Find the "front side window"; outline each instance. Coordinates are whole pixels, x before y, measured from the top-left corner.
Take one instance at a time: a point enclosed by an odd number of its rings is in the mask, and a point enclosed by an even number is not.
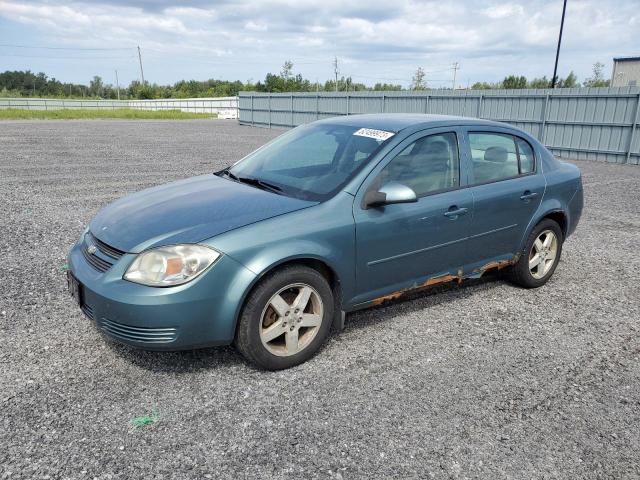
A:
[[[530,144],[522,139],[507,134],[489,133],[469,133],[469,138],[475,183],[486,183],[515,177],[521,174],[533,173],[534,169],[534,156]]]
[[[275,187],[282,194],[302,199],[321,201],[329,198],[362,168],[388,139],[392,138],[395,133],[355,127],[347,125],[313,124],[294,129],[271,142],[243,159],[228,170],[238,180],[259,180]]]
[[[413,189],[417,196],[423,196],[434,192],[457,188],[459,184],[459,155],[456,135],[452,132],[423,137],[413,142],[401,151],[383,170],[377,180],[379,186],[392,181],[401,183]]]

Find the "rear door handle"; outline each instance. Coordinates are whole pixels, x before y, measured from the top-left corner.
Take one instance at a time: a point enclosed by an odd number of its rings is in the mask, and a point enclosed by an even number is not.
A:
[[[468,210],[467,208],[458,208],[458,207],[454,205],[449,208],[444,214],[444,216],[445,216],[453,220],[454,220],[459,216],[466,214]]]
[[[528,190],[526,190],[520,197],[520,199],[524,201],[529,200],[537,196],[539,194],[536,192],[532,192]]]

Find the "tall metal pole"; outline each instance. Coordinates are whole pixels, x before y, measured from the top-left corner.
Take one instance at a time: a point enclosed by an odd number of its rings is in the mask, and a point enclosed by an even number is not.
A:
[[[337,93],[338,89],[338,62],[337,57],[338,56],[334,57],[334,64],[335,82],[335,90]]]
[[[551,84],[551,88],[554,89],[557,81],[557,71],[559,56],[561,45],[566,9],[567,4],[567,0],[564,0],[563,5],[562,15],[558,41],[555,62],[554,71]]]
[[[456,81],[457,71],[459,69],[459,65],[456,61],[453,65],[453,78],[452,89],[455,90],[455,85]]]
[[[144,86],[145,82],[143,68],[141,56],[141,50],[139,46],[137,48],[138,52],[139,62],[141,77],[142,83]]]
[[[117,92],[117,99],[119,102],[120,98],[119,85],[118,75],[117,68],[115,71],[116,82]]]

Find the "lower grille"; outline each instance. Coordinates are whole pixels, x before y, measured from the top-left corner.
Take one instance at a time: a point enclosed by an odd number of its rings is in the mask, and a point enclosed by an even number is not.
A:
[[[92,307],[84,303],[81,307],[82,312],[91,320],[95,321],[95,315]]]
[[[114,337],[127,341],[147,343],[169,343],[175,340],[177,335],[177,328],[172,327],[160,328],[135,327],[122,324],[102,317],[100,322],[100,326],[105,332]]]

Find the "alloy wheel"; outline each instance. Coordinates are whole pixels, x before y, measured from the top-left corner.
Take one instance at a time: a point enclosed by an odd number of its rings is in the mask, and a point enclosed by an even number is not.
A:
[[[553,266],[555,262],[558,250],[558,240],[556,234],[551,230],[547,229],[540,233],[534,242],[529,255],[529,269],[532,276],[536,279],[540,279],[546,276]]]
[[[262,343],[269,352],[278,356],[291,356],[303,350],[310,344],[317,334],[321,326],[324,312],[322,300],[317,291],[309,285],[301,283],[297,283],[286,286],[273,295],[263,310],[260,323],[260,336]]]

